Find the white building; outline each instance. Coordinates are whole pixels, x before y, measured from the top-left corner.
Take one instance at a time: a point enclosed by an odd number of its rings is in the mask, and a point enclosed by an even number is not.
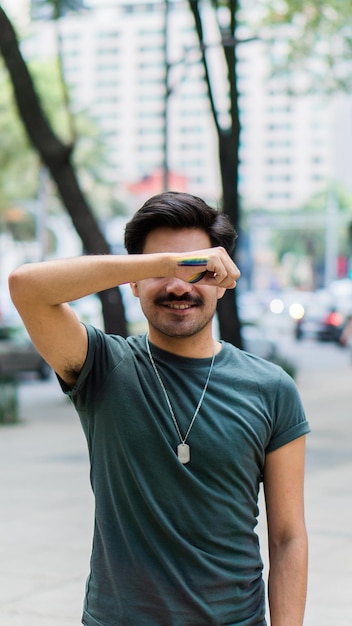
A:
[[[87,110],[98,122],[110,151],[112,179],[116,182],[116,194],[123,197],[125,187],[161,171],[164,159],[165,35],[165,3],[161,0],[141,2],[126,0],[122,2],[94,2],[94,10],[61,19],[60,28],[63,44],[65,72],[75,107]],[[327,182],[340,181],[352,187],[346,164],[351,161],[351,155],[346,152],[352,144],[351,101],[345,98],[330,100],[320,97],[288,97],[281,82],[269,79],[270,66],[267,52],[259,41],[238,45],[238,75],[241,119],[240,176],[240,192],[246,207],[262,209],[298,209],[310,196],[324,188]],[[179,176],[179,185],[214,202],[220,198],[220,184],[217,143],[205,85],[192,16],[185,0],[169,1],[168,58],[171,67],[169,77],[171,87],[168,122],[168,165],[171,172]],[[48,22],[37,22],[33,25],[36,35],[25,49],[29,55],[54,53],[53,25]],[[207,9],[208,38],[211,46],[216,40],[211,6]],[[214,73],[217,81],[223,83],[223,66],[219,63]]]

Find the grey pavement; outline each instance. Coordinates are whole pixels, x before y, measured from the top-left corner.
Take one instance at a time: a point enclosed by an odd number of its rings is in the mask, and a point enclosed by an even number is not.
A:
[[[83,433],[73,408],[53,380],[44,383],[28,380],[20,386],[20,423],[0,426],[0,626],[79,626],[85,582],[88,571],[93,523],[93,499],[90,491],[88,458]],[[309,586],[305,626],[352,626],[352,616],[352,367],[347,354],[330,365],[325,362],[325,368],[301,367],[296,380],[313,430],[307,440],[306,515],[310,543]],[[262,510],[258,528],[266,563],[265,516]]]

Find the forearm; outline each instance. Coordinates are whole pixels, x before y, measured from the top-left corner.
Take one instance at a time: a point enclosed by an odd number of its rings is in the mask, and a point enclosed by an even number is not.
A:
[[[195,266],[201,265],[203,283],[226,288],[233,288],[239,275],[239,271],[223,248],[217,248],[184,253],[161,252],[148,254],[80,256],[75,258],[23,265],[12,273],[8,279],[12,298],[19,311],[23,306],[26,311],[30,305],[49,307],[73,301],[93,293],[105,290],[125,283],[136,282],[149,278],[162,278],[175,276],[187,282],[194,276]]]
[[[301,536],[287,541],[280,545],[270,547],[270,567],[268,588],[271,626],[302,626],[303,622],[306,598],[307,578],[307,540],[306,533],[303,531]]]
[[[10,275],[9,282],[11,294],[16,306],[20,307],[22,302],[27,306],[32,301],[38,303],[38,299],[43,305],[55,305],[76,300],[87,295],[127,283],[158,275],[163,271],[166,276],[171,266],[168,260],[168,255],[159,254],[155,255],[109,255],[87,256],[24,265],[17,269]]]

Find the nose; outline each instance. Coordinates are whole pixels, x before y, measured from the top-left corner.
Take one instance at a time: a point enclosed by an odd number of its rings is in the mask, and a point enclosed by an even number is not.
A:
[[[190,293],[192,290],[192,284],[175,277],[171,277],[168,281],[165,288],[167,293],[172,293],[178,296],[180,296],[186,293]]]

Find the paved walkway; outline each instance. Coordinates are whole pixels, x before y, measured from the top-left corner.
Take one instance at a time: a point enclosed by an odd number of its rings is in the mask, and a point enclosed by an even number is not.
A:
[[[310,543],[310,572],[308,598],[305,626],[351,626],[352,622],[352,429],[352,368],[349,364],[345,369],[330,370],[315,374],[311,372],[305,373],[298,377],[298,382],[312,430],[307,442],[306,507],[306,514]]]
[[[89,485],[88,462],[84,437],[73,409],[53,380],[47,383],[26,382],[20,390],[21,422],[16,426],[0,426],[0,626],[79,626],[85,581],[88,570],[93,520],[93,502]],[[306,514],[310,540],[310,581],[305,626],[352,626],[352,614],[352,368],[346,361],[346,366],[316,373],[312,371],[301,372],[297,380],[313,432],[308,438],[306,492]],[[265,526],[261,518],[259,530],[264,546]]]

